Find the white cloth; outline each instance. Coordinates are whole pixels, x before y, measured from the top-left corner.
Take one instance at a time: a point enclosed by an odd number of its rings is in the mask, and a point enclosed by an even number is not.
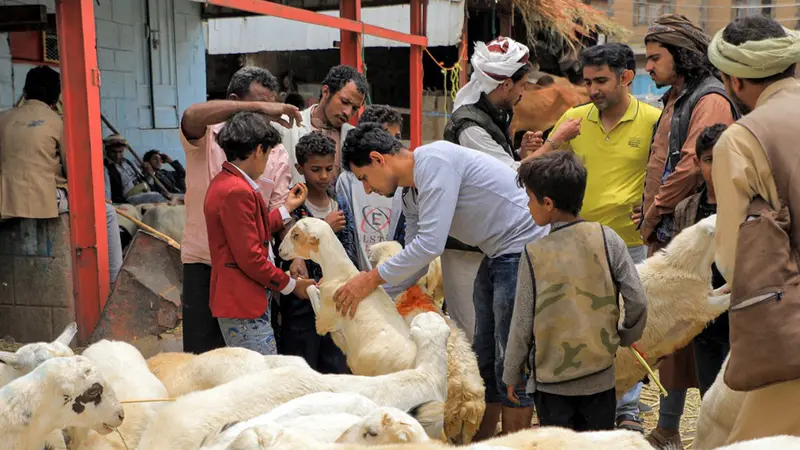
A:
[[[499,160],[511,168],[516,171],[522,163],[520,161],[516,161],[493,139],[489,133],[479,126],[474,126],[464,129],[458,137],[460,145],[469,148],[480,151]]]
[[[454,104],[454,110],[462,106],[476,103],[480,98],[481,93],[490,93],[501,84],[503,80],[497,80],[491,76],[509,78],[529,61],[529,48],[509,38],[501,37],[487,44],[480,42],[475,42],[475,50],[471,60],[473,71],[470,82],[458,91]]]

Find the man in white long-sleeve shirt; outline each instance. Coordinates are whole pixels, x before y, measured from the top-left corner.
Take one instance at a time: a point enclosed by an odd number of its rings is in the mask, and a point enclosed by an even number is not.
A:
[[[476,313],[476,323],[473,347],[486,388],[487,413],[483,425],[493,433],[501,411],[505,415],[503,432],[513,432],[530,426],[533,402],[520,390],[521,404],[513,404],[504,396],[505,387],[502,383],[503,361],[515,294],[519,258],[525,245],[545,235],[549,229],[535,226],[527,207],[528,199],[524,191],[516,184],[515,171],[493,157],[444,141],[440,141],[419,147],[412,153],[378,124],[363,123],[349,133],[342,150],[343,168],[352,172],[364,185],[365,191],[389,196],[400,187],[412,188],[416,197],[416,208],[406,208],[406,248],[376,269],[360,274],[341,287],[334,296],[338,309],[344,314],[353,314],[358,303],[384,282],[405,289],[426,272],[429,263],[443,253],[449,235],[467,245],[479,248],[484,257],[475,279],[473,297]]]

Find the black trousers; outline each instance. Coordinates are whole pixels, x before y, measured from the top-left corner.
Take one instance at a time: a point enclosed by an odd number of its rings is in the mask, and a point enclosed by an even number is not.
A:
[[[541,426],[557,426],[571,429],[575,431],[588,431],[611,430],[615,429],[616,401],[616,393],[614,388],[610,390],[586,396],[565,396],[535,391],[534,396],[534,402],[539,421]]]
[[[200,263],[183,265],[183,282],[182,303],[183,325],[183,342],[184,352],[199,354],[218,348],[225,347],[225,343],[217,319],[213,317],[209,306],[211,271],[211,266]]]

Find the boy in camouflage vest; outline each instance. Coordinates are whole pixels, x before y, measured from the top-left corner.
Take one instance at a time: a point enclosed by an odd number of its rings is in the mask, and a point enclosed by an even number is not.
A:
[[[538,226],[550,225],[549,235],[526,246],[525,256],[520,261],[517,290],[505,360],[503,380],[508,387],[508,399],[515,401],[514,387],[523,381],[523,370],[528,369],[526,391],[533,394],[540,425],[559,426],[581,431],[614,429],[616,402],[614,360],[618,345],[629,346],[642,336],[646,320],[647,306],[643,288],[625,243],[614,231],[597,223],[582,221],[579,216],[586,186],[587,171],[572,152],[556,151],[524,162],[519,170],[518,183],[525,188],[530,200],[528,205],[533,218]],[[623,298],[626,315],[623,325],[618,327],[620,312],[619,295]]]

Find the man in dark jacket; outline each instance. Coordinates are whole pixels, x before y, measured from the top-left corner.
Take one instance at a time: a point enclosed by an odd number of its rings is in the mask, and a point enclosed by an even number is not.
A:
[[[179,161],[174,160],[166,154],[162,153],[154,149],[145,153],[143,160],[143,169],[146,174],[156,177],[167,190],[169,193],[181,194],[185,194],[185,170]],[[167,163],[172,167],[171,171],[163,169],[163,163]],[[154,190],[157,186],[151,186]]]

